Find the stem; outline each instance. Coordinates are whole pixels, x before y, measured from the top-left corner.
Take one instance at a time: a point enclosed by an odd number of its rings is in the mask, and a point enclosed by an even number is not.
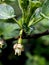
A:
[[[20,27],[21,28],[20,24],[18,22],[15,18],[12,18]]]
[[[37,24],[39,22],[43,19],[43,17],[39,19],[33,23],[33,25]]]
[[[25,11],[21,14],[24,14],[22,15],[23,19],[23,22],[25,22]]]
[[[23,11],[22,11],[23,23],[26,23],[27,11],[25,10]]]
[[[49,19],[49,17],[46,16],[46,15],[41,12],[40,15],[45,18],[48,19]]]
[[[29,22],[32,15],[31,14],[30,12],[29,14],[26,21],[27,22],[27,26]]]

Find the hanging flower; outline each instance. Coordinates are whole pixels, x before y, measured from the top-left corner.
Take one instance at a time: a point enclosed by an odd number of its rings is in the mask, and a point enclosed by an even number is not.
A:
[[[15,43],[17,44],[14,44],[13,48],[15,52],[15,55],[18,54],[18,56],[22,54],[21,53],[24,49],[23,50],[23,45],[19,44]]]
[[[0,48],[2,48],[4,44],[4,41],[2,40],[0,40]]]

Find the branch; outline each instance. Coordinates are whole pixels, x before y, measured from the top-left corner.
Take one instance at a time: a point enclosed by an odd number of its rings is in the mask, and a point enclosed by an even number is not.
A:
[[[22,38],[25,39],[37,39],[43,36],[49,35],[49,30],[46,31],[41,33],[35,34],[27,35],[24,33],[23,32]],[[20,36],[10,39],[9,40],[9,41],[13,41],[18,39]],[[7,39],[7,41],[8,41],[8,40]]]
[[[39,38],[43,36],[49,35],[49,30],[46,31],[41,33],[29,35],[22,37],[26,39],[31,39],[31,38],[35,39]]]
[[[36,39],[43,36],[48,35],[49,35],[49,30],[46,31],[41,33],[36,34],[26,35],[23,34],[22,38],[25,39]],[[18,36],[16,39],[18,39],[20,37]]]

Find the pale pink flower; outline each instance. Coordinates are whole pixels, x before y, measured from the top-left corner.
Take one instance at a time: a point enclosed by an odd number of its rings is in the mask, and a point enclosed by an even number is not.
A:
[[[13,48],[15,52],[15,55],[18,54],[18,56],[22,54],[21,53],[24,49],[23,50],[23,45],[19,44],[14,44]]]
[[[4,44],[4,41],[2,40],[0,40],[0,48],[2,48]]]

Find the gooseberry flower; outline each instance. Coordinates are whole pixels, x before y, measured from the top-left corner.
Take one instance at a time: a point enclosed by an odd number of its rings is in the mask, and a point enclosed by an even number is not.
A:
[[[2,40],[0,40],[0,48],[2,48],[4,44],[4,41]]]
[[[23,50],[23,45],[18,43],[19,44],[15,43],[17,44],[14,44],[13,48],[15,52],[15,55],[18,54],[18,56],[22,54],[21,53],[24,49]]]

